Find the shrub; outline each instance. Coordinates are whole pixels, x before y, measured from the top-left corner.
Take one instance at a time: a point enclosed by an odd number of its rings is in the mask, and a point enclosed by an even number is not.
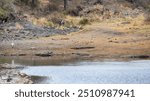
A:
[[[67,15],[75,16],[79,16],[80,15],[80,11],[84,10],[82,9],[84,8],[80,6],[76,6],[78,7],[68,9],[66,12]]]
[[[48,11],[57,11],[58,9],[58,5],[55,4],[55,3],[51,3],[47,5],[47,6]]]
[[[149,24],[150,24],[150,12],[147,12],[145,15],[145,22]]]
[[[0,17],[5,17],[7,14],[5,10],[1,8],[0,9]]]
[[[55,25],[59,26],[60,24],[61,26],[61,23],[65,18],[64,14],[59,13],[57,12],[53,12],[53,14],[52,12],[50,16],[49,14],[49,19],[48,17],[49,21],[50,21]]]
[[[10,13],[14,12],[13,4],[13,0],[0,0],[0,18],[4,18],[8,17]]]
[[[79,11],[76,9],[70,9],[65,12],[67,15],[75,16],[79,16]]]
[[[23,4],[27,5],[33,8],[40,6],[39,5],[39,0],[15,0],[16,3]]]
[[[50,21],[48,21],[46,25],[50,27],[55,27],[54,23]]]
[[[89,24],[89,20],[86,18],[84,18],[80,20],[79,23],[80,25],[84,25]]]
[[[147,6],[145,14],[145,22],[150,24],[150,5],[148,6]]]

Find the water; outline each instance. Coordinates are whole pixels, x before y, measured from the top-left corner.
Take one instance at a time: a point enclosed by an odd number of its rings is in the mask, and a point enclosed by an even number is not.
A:
[[[91,62],[87,62],[69,63],[65,65],[59,65],[39,66],[29,66],[20,72],[28,73],[26,74],[30,75],[39,76],[45,77],[49,77],[48,78],[38,83],[62,84],[150,84],[150,60],[138,60],[136,61],[125,61],[121,62],[113,61],[107,61]]]
[[[90,60],[84,61],[86,60],[74,59],[65,59],[65,58],[61,60],[59,58],[58,60],[53,58],[37,58],[31,57],[33,58],[17,57],[19,58],[13,57],[4,57],[0,58],[0,63],[20,64],[23,65],[28,66],[22,70],[22,68],[20,71],[29,75],[33,78],[35,83],[46,84],[150,84],[150,60],[112,60],[102,59],[95,62]]]

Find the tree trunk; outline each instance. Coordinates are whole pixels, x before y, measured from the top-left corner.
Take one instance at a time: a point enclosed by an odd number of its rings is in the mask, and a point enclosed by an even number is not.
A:
[[[31,3],[31,5],[34,9],[38,4],[37,5],[38,1],[39,0],[32,0]]]
[[[64,10],[67,10],[68,3],[67,0],[64,0]]]

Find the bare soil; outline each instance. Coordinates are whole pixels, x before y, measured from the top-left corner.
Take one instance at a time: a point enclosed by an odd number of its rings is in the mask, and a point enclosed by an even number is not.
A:
[[[150,32],[148,28],[142,29],[141,30],[139,25],[139,27],[130,27],[130,23],[108,23],[104,22],[102,23],[96,23],[91,25],[87,25],[84,29],[78,32],[74,32],[70,34],[64,35],[58,35],[47,37],[42,37],[37,39],[23,40],[14,41],[14,48],[11,47],[11,43],[10,41],[6,42],[1,42],[0,47],[0,52],[1,56],[37,56],[50,57],[62,59],[62,58],[66,57],[69,59],[74,57],[89,58],[93,59],[106,58],[149,58],[150,56]]]

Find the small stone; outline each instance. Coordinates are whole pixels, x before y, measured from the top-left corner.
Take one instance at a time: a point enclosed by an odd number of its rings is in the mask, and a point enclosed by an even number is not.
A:
[[[42,53],[37,53],[34,55],[44,57],[48,57],[53,55],[53,52],[40,52]]]

